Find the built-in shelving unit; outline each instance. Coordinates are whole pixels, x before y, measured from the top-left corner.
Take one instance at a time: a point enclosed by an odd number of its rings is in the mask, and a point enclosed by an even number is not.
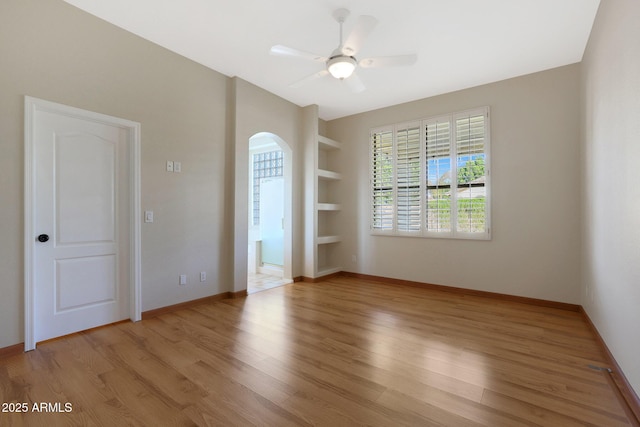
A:
[[[314,228],[315,263],[314,277],[322,277],[342,270],[338,246],[341,240],[340,231],[339,214],[341,207],[339,200],[339,187],[342,176],[338,169],[338,158],[341,148],[341,143],[322,136],[318,135],[316,148],[315,191]]]

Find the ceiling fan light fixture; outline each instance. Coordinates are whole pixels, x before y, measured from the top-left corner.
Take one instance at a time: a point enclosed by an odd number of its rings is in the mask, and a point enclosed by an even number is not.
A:
[[[327,69],[332,76],[337,79],[344,79],[350,77],[354,71],[356,67],[357,63],[355,59],[351,56],[339,55],[330,58],[327,62]]]

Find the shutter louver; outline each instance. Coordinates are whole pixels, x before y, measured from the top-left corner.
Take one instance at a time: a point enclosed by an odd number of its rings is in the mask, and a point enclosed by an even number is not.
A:
[[[371,173],[372,181],[372,214],[371,223],[372,229],[380,231],[393,229],[394,207],[393,172],[393,130],[384,130],[386,131],[373,132],[371,138],[371,149],[372,169]]]
[[[421,227],[420,175],[420,127],[417,123],[416,125],[396,130],[396,154],[397,158],[396,162],[397,204],[396,230],[400,231],[406,231],[419,232]]]

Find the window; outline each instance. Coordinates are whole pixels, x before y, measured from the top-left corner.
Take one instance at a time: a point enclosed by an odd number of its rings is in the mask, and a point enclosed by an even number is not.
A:
[[[489,191],[489,108],[485,108],[375,129],[371,133],[371,230],[375,234],[481,239],[490,239]]]
[[[283,176],[283,152],[279,150],[268,152],[258,153],[253,155],[253,195],[252,199],[253,203],[253,225],[259,225],[260,219],[260,186],[262,178]]]

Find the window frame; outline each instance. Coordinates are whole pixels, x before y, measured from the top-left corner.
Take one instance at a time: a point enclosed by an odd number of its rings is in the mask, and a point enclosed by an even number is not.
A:
[[[487,106],[390,125],[377,127],[370,130],[369,141],[369,192],[370,196],[369,207],[370,222],[369,226],[371,235],[475,240],[491,240],[491,153],[490,110],[488,106]],[[484,176],[485,202],[484,231],[478,232],[458,231],[458,214],[459,190],[458,175],[458,155],[457,122],[466,117],[476,117],[482,115],[484,118],[483,153],[485,172]],[[449,231],[435,231],[427,229],[427,195],[428,179],[427,172],[426,133],[427,125],[438,122],[448,122],[449,130],[448,141],[450,170],[451,184]],[[403,230],[398,227],[399,213],[399,200],[398,196],[400,187],[398,164],[398,132],[415,126],[419,126],[420,175],[419,213],[420,211],[419,230]],[[376,154],[376,148],[373,135],[387,133],[391,132],[392,155],[391,162],[391,198],[392,196],[390,227],[381,221],[380,205],[376,205],[376,193],[382,190],[376,188],[376,183],[380,182],[380,176],[376,176]],[[385,216],[387,223],[389,219]]]

